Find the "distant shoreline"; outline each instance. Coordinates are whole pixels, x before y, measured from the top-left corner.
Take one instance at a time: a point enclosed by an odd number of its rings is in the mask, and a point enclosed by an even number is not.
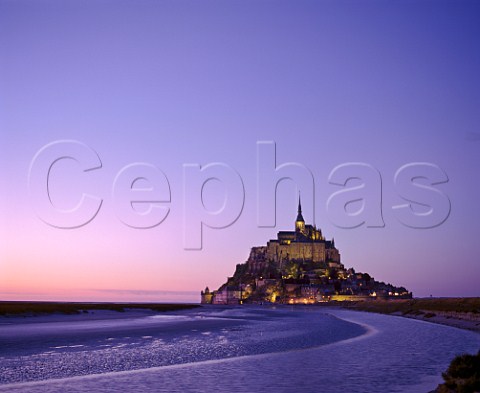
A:
[[[360,311],[377,313],[404,317],[458,328],[472,331],[480,333],[480,298],[417,298],[405,300],[379,300],[351,302],[345,302],[325,303],[325,306],[331,306]]]
[[[130,310],[145,310],[155,312],[161,312],[178,311],[200,307],[200,304],[182,303],[127,303],[123,302],[119,303],[111,302],[57,302],[35,301],[0,301],[0,317],[26,317],[43,316],[55,314],[71,315],[75,315],[97,311],[113,311],[121,313]]]
[[[480,333],[480,298],[415,298],[417,299],[357,301],[339,301],[315,304],[321,307],[333,307],[398,316],[455,327]],[[185,310],[203,307],[199,304],[189,303],[157,303],[73,302],[19,301],[0,301],[0,317],[8,318],[13,317],[36,317],[54,315],[77,315],[94,313],[98,311],[104,311],[119,312],[118,316],[127,311],[168,312]]]

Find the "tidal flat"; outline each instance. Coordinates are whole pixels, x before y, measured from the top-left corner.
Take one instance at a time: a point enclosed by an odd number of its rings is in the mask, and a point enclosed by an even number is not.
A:
[[[289,392],[299,390],[306,392],[429,392],[441,382],[441,374],[456,354],[477,352],[480,347],[480,335],[473,332],[406,318],[334,308],[301,306],[247,306],[208,306],[158,313],[148,309],[117,311],[96,311],[94,320],[89,313],[70,315],[53,314],[35,318],[3,317],[0,324],[0,392],[112,392],[126,389],[130,392],[226,392]]]

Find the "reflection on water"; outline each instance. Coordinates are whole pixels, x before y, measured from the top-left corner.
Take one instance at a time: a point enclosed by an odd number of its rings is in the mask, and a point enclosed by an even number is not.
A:
[[[183,311],[181,318],[159,316],[120,320],[113,325],[99,321],[89,321],[90,325],[77,326],[73,323],[59,331],[55,323],[33,326],[17,327],[21,334],[14,337],[0,327],[1,360],[0,364],[0,391],[52,392],[57,391],[114,391],[128,387],[128,391],[197,392],[211,391],[250,392],[289,392],[299,390],[306,392],[426,392],[437,385],[440,374],[456,354],[464,352],[476,352],[480,346],[480,335],[452,328],[402,318],[340,310],[328,310],[315,308],[285,307],[275,309],[250,307],[234,308],[211,308]],[[53,378],[65,378],[61,380],[40,381]]]

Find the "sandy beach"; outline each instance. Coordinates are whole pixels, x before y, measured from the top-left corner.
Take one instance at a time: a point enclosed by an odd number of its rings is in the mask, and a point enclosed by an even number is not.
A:
[[[337,306],[352,310],[365,311],[404,317],[428,322],[440,324],[476,332],[480,334],[480,298],[423,298],[419,299],[399,300],[377,300],[358,302],[337,302]],[[333,304],[326,303],[327,307]]]

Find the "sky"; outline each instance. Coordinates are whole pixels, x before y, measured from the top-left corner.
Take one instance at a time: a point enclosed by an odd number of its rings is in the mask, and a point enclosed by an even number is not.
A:
[[[472,1],[248,1],[72,0],[0,0],[0,300],[148,301],[198,302],[200,289],[219,287],[240,263],[246,262],[252,246],[265,245],[279,230],[293,230],[299,191],[306,222],[315,223],[329,240],[333,236],[345,266],[371,274],[375,279],[406,287],[416,296],[480,296],[480,241],[480,177],[480,46],[480,3]]]

